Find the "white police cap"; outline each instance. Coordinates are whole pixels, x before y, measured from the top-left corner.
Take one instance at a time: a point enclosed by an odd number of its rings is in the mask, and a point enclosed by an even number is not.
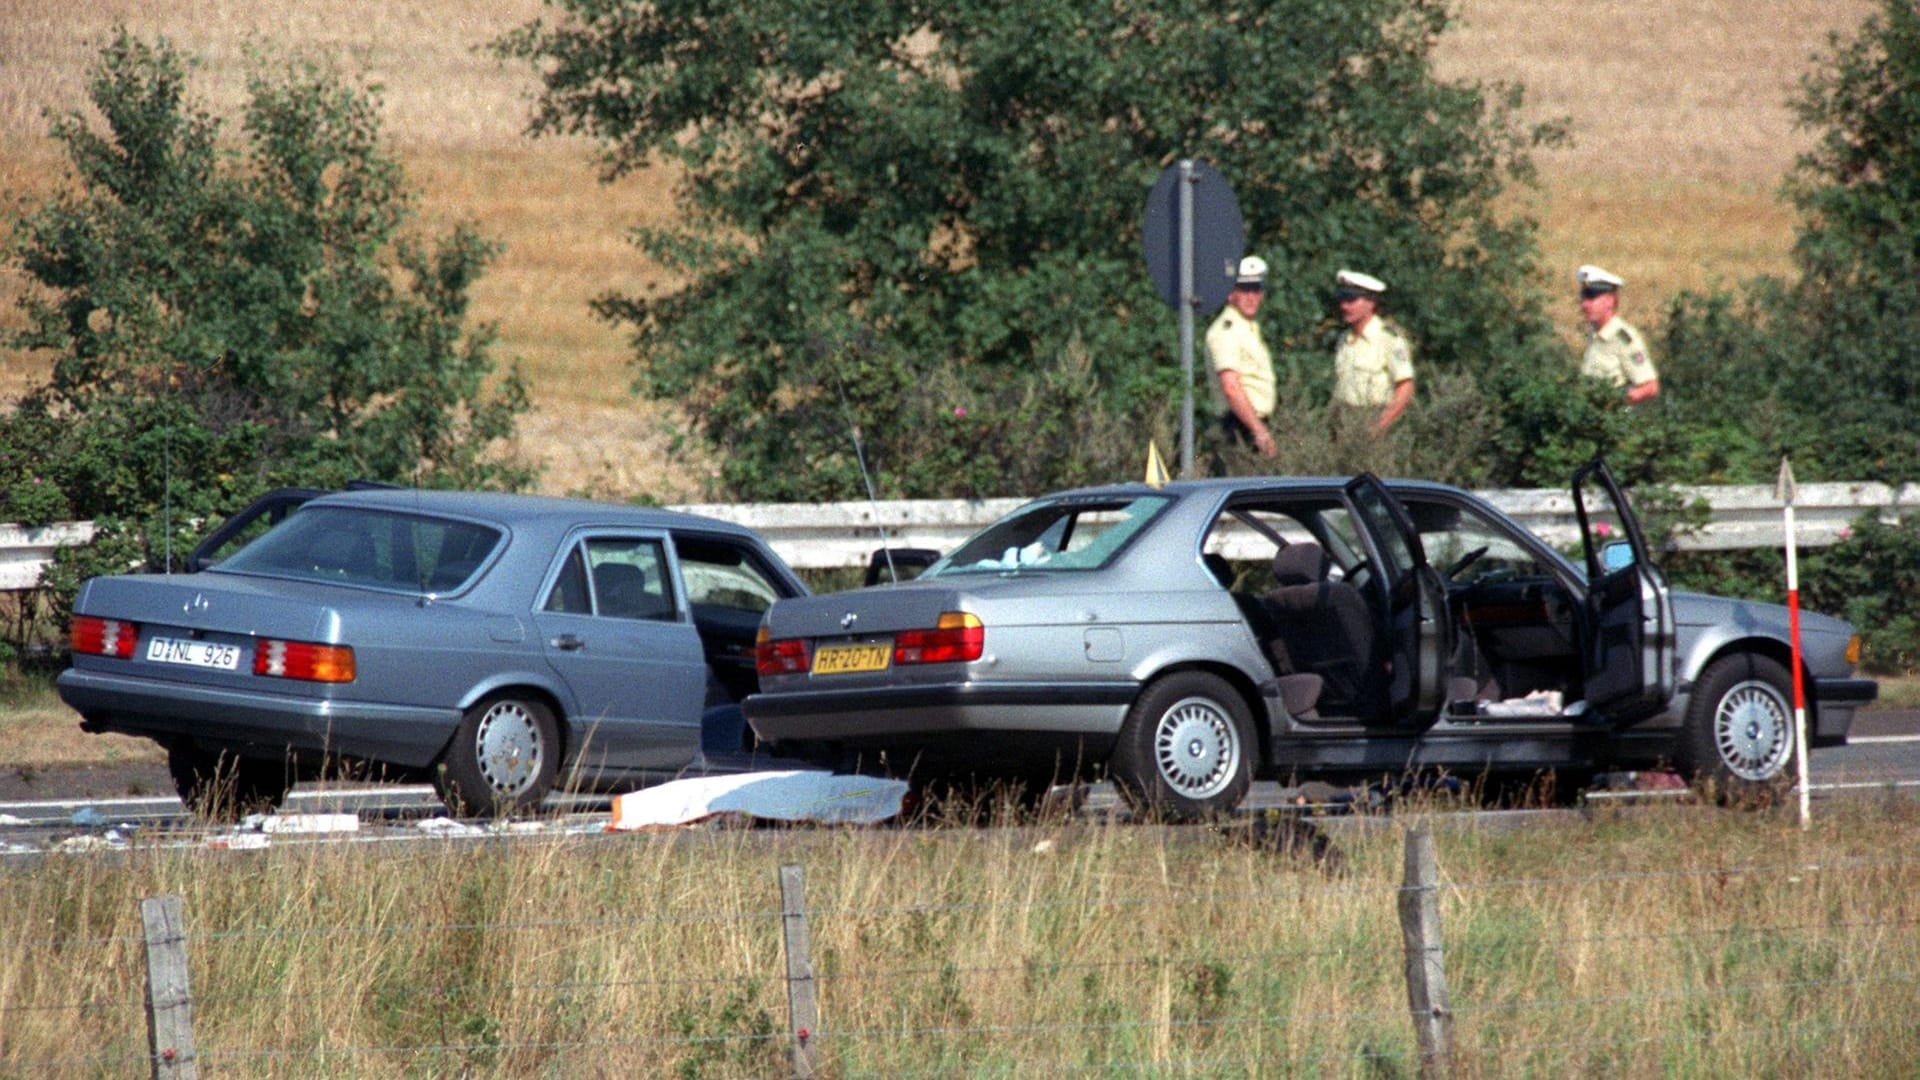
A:
[[[1356,271],[1341,269],[1336,275],[1336,294],[1343,297],[1364,295],[1377,296],[1388,290],[1386,284],[1378,278]]]
[[[1267,262],[1258,256],[1248,255],[1240,261],[1235,281],[1235,285],[1250,286],[1262,285],[1269,269]]]
[[[1624,280],[1618,276],[1597,266],[1589,264],[1580,266],[1576,272],[1577,281],[1583,291],[1598,293],[1611,292],[1625,285]]]

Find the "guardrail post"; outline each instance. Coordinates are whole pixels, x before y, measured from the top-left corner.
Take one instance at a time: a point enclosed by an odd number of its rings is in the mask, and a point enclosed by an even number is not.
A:
[[[790,864],[781,866],[779,873],[782,898],[782,916],[784,947],[786,962],[793,1075],[801,1080],[810,1080],[815,1074],[814,1053],[820,1039],[815,986],[810,957],[810,942],[804,895],[804,872],[802,866]]]
[[[1445,978],[1438,901],[1437,868],[1431,831],[1418,828],[1407,833],[1404,862],[1404,881],[1397,901],[1403,938],[1409,1007],[1421,1053],[1421,1076],[1440,1079],[1451,1074],[1452,1016]]]
[[[194,1041],[182,902],[178,895],[144,899],[141,904],[147,959],[146,1013],[148,1021],[151,1073],[154,1080],[197,1080],[197,1058]]]

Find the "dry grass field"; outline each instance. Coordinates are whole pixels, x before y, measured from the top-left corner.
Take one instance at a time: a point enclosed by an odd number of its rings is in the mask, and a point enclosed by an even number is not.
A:
[[[124,1076],[144,1073],[142,898],[178,894],[187,933],[194,1033],[202,1075],[273,1077],[789,1076],[779,867],[802,867],[818,1016],[818,1075],[833,1077],[1410,1077],[1419,1072],[1396,918],[1404,831],[1422,820],[1422,806],[1334,834],[1344,874],[1202,830],[1051,821],[1024,828],[682,830],[636,835],[355,844],[276,837],[269,851],[225,851],[143,836],[114,858],[61,855],[3,870],[9,903],[0,908],[0,1072],[10,1076]],[[1442,955],[1451,1004],[1456,1077],[1910,1077],[1920,1044],[1914,897],[1920,866],[1914,802],[1862,800],[1822,807],[1808,833],[1786,816],[1672,807],[1525,828],[1436,827]]]
[[[624,231],[670,211],[666,185],[658,174],[635,175],[610,188],[598,185],[588,144],[560,140],[531,143],[520,135],[533,82],[525,69],[501,67],[475,48],[539,13],[538,0],[435,0],[403,5],[360,0],[315,4],[283,0],[11,0],[0,14],[0,193],[35,199],[60,183],[60,161],[45,137],[44,109],[68,110],[82,103],[84,70],[113,25],[168,37],[205,60],[197,90],[217,110],[239,101],[249,40],[326,51],[385,86],[387,132],[422,195],[422,220],[436,231],[467,218],[507,248],[475,293],[475,317],[499,324],[505,354],[520,357],[534,385],[536,413],[522,424],[525,447],[547,465],[543,489],[621,497],[647,493],[669,500],[698,496],[705,474],[698,462],[666,462],[664,448],[673,410],[635,401],[629,393],[622,336],[587,313],[587,300],[605,290],[636,291],[659,275],[623,238]],[[1529,87],[1533,117],[1569,117],[1576,143],[1540,157],[1545,188],[1523,205],[1544,222],[1544,286],[1561,291],[1576,264],[1597,261],[1630,279],[1629,309],[1650,316],[1675,291],[1784,268],[1793,222],[1773,193],[1806,135],[1795,131],[1784,102],[1831,30],[1851,30],[1873,6],[1868,0],[1679,0],[1662,6],[1618,0],[1461,0],[1461,27],[1445,42],[1439,60],[1448,76],[1519,82]],[[0,400],[15,394],[42,370],[30,358],[0,354]],[[19,281],[0,276],[0,320],[12,319]],[[1568,300],[1569,334],[1578,317]]]

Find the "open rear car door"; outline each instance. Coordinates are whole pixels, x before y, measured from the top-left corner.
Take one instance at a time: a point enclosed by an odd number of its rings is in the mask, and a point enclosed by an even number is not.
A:
[[[1387,666],[1386,721],[1401,729],[1425,728],[1438,717],[1447,689],[1446,658],[1452,653],[1454,626],[1449,614],[1446,587],[1438,573],[1428,564],[1420,537],[1405,509],[1373,474],[1365,473],[1346,484],[1345,493],[1374,552],[1371,558],[1378,585],[1386,593],[1388,617],[1384,641]]]
[[[1587,706],[1592,717],[1621,727],[1662,711],[1674,693],[1675,625],[1668,582],[1653,561],[1641,528],[1623,492],[1602,460],[1596,458],[1575,472],[1571,489],[1583,540],[1588,586],[1581,652]]]

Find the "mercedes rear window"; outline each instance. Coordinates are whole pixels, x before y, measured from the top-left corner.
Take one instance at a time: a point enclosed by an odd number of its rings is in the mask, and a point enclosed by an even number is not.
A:
[[[410,592],[446,593],[461,590],[474,576],[503,538],[500,530],[469,522],[358,507],[306,506],[218,565],[217,571],[346,584]]]

